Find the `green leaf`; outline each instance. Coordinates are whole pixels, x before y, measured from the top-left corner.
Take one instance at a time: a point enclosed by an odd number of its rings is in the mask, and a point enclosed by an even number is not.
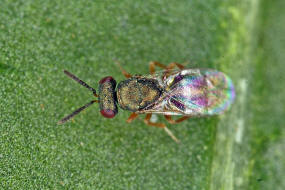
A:
[[[1,2],[0,23],[0,185],[1,189],[195,189],[199,190],[208,189],[285,189],[284,178],[285,159],[283,155],[285,143],[284,138],[285,79],[284,50],[285,16],[284,12],[285,4],[282,0],[271,2],[263,0],[165,1],[167,0],[135,1],[126,0],[118,1],[42,1],[23,0],[13,1],[5,0]],[[236,100],[231,109],[221,116],[189,119],[177,125],[167,124],[161,115],[158,120],[165,122],[170,130],[181,140],[180,144],[175,143],[162,129],[146,126],[143,121],[143,116],[128,125],[125,121],[130,113],[121,109],[115,119],[105,119],[100,115],[98,105],[93,105],[75,117],[73,121],[62,125],[55,124],[66,115],[93,99],[92,93],[64,75],[62,70],[66,69],[97,89],[99,80],[106,76],[112,76],[118,81],[125,79],[114,62],[119,62],[125,70],[133,74],[148,74],[148,62],[157,60],[165,64],[176,62],[182,63],[189,68],[215,68],[228,74],[233,80],[237,93]]]

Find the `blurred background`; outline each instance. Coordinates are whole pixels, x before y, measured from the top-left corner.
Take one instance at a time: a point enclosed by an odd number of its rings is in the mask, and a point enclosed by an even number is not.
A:
[[[2,0],[0,4],[0,130],[0,189],[195,189],[199,190],[206,189],[285,189],[285,160],[283,155],[285,148],[284,130],[285,98],[285,36],[285,1],[281,0],[270,1],[262,0],[191,0],[169,1],[165,0],[135,1],[125,0],[95,1],[87,0],[83,1],[69,0],[58,1],[42,0]],[[91,93],[65,76],[62,70],[67,69],[92,86],[97,89],[99,80],[106,76],[112,76],[118,81],[125,79],[115,64],[116,60],[131,74],[147,74],[149,61],[159,61],[165,64],[172,62],[182,63],[188,68],[213,68],[226,73],[232,78],[236,89],[236,99],[231,109],[222,115],[209,118],[194,118],[177,125],[166,125],[182,141],[177,145],[160,129],[146,126],[140,118],[129,125],[125,121],[130,113],[121,109],[115,119],[105,119],[100,115],[98,105],[94,105],[64,125],[56,125],[57,121],[73,110],[92,100]],[[167,123],[160,115],[159,121]]]

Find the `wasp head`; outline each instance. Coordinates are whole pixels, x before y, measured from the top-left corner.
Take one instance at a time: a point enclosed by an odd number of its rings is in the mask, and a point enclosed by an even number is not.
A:
[[[117,102],[116,94],[115,90],[116,86],[116,81],[111,76],[107,76],[100,80],[99,85],[99,99],[100,111],[103,116],[107,118],[112,118],[118,113]]]
[[[76,110],[59,121],[58,124],[62,124],[66,122],[94,103],[96,103],[94,102],[100,103],[100,111],[103,116],[107,118],[112,118],[116,115],[118,111],[116,103],[117,102],[115,90],[116,85],[116,81],[111,77],[109,76],[104,78],[100,80],[99,85],[99,96],[97,95],[96,90],[83,81],[73,74],[66,70],[64,70],[64,73],[69,77],[81,85],[85,87],[91,91],[95,97],[99,97],[99,100],[93,100],[81,107]]]

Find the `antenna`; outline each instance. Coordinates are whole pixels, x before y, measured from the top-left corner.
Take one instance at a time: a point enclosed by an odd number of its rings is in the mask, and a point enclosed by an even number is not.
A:
[[[83,81],[81,80],[73,74],[66,70],[64,70],[64,73],[69,77],[77,82],[91,91],[92,91],[94,96],[97,97],[98,97],[98,94],[97,96],[96,91],[95,89],[91,87]]]
[[[59,124],[59,125],[64,123],[71,119],[72,118],[76,115],[78,114],[85,109],[91,105],[96,102],[99,102],[96,100],[92,100],[92,101],[79,108],[69,115],[60,120],[57,124]]]

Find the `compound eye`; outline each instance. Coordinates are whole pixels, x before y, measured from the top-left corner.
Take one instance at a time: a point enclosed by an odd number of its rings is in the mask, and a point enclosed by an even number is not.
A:
[[[102,110],[100,111],[102,115],[103,116],[107,118],[112,118],[118,113],[113,110],[107,109],[109,110]]]
[[[108,76],[103,78],[99,81],[99,84],[108,83],[115,83],[116,86],[116,81],[112,78],[114,77]]]

